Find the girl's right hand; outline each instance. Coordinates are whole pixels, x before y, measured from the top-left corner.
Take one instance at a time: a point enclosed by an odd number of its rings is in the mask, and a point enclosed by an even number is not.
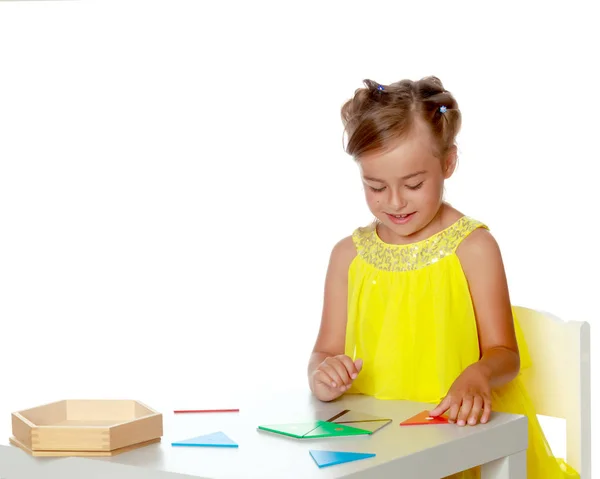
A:
[[[353,362],[349,356],[345,355],[339,355],[328,357],[317,366],[313,373],[313,391],[316,397],[322,401],[331,401],[341,396],[347,391],[362,369],[363,361],[359,359]]]

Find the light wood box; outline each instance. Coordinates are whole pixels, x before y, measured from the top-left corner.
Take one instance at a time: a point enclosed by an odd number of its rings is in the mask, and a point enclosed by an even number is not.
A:
[[[163,421],[162,414],[135,400],[87,400],[64,400],[12,413],[12,432],[11,443],[35,456],[111,456],[160,441],[163,434]]]

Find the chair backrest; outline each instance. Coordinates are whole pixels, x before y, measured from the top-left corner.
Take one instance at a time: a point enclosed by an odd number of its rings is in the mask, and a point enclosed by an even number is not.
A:
[[[522,329],[532,360],[532,366],[523,371],[523,379],[529,391],[538,414],[565,419],[566,423],[566,439],[567,453],[566,462],[580,473],[581,479],[591,479],[591,388],[590,365],[590,323],[577,321],[564,321],[548,313],[515,305],[514,310]]]

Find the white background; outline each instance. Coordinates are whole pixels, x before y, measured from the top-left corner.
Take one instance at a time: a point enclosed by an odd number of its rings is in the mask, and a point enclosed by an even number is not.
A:
[[[593,372],[597,378],[599,263],[597,224],[599,85],[596,48],[600,40],[590,2],[571,2],[561,7],[544,2],[355,2],[209,2],[174,0],[89,0],[85,1],[0,2],[0,431],[3,442],[10,433],[10,412],[64,398],[128,397],[165,408],[204,407],[208,393],[219,393],[231,407],[245,390],[305,388],[306,365],[320,321],[324,277],[332,244],[369,220],[355,163],[343,151],[339,109],[366,77],[383,83],[435,74],[456,95],[464,116],[459,169],[447,185],[447,199],[460,210],[487,223],[503,249],[513,303],[551,311],[565,319],[586,320],[592,324]],[[553,432],[550,439],[560,446],[560,438]]]

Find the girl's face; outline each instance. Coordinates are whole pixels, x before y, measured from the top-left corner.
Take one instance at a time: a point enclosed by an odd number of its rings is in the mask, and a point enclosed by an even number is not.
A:
[[[358,162],[365,189],[366,200],[371,213],[382,223],[385,240],[392,243],[407,243],[420,240],[422,235],[429,236],[427,227],[436,217],[442,204],[444,180],[450,177],[454,169],[456,161],[455,148],[444,161],[434,155],[433,146],[429,133],[422,124],[418,124],[412,134],[393,145],[386,152],[368,154],[360,158]]]

